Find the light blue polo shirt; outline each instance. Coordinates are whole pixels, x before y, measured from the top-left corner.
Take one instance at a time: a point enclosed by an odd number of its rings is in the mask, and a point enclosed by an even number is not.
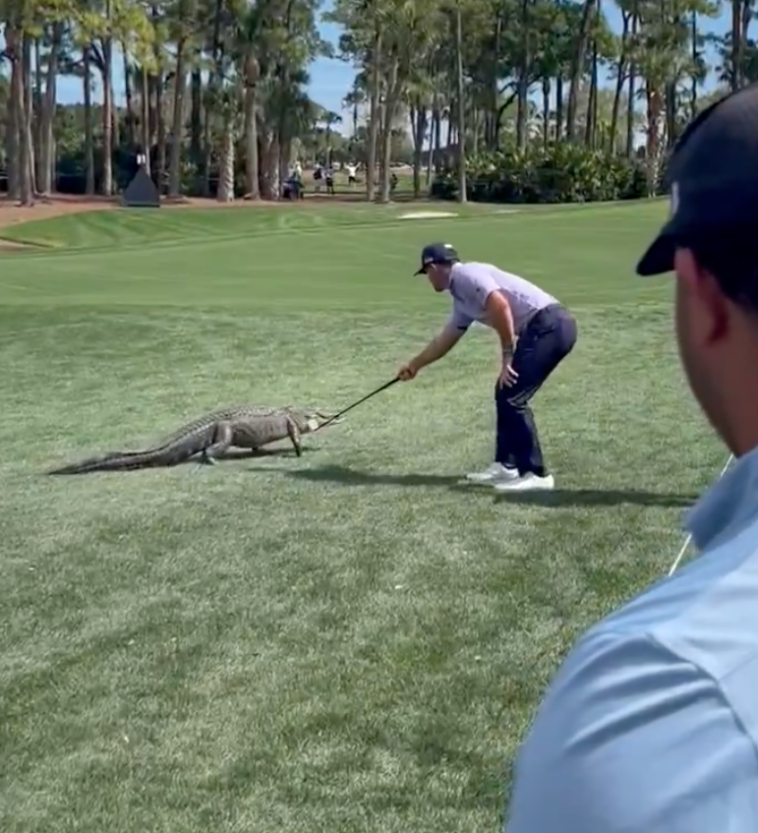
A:
[[[505,833],[758,833],[758,448],[738,459],[730,471],[707,491],[690,512],[687,523],[701,554],[586,632],[569,655],[550,686],[516,762],[514,789],[504,827]]]
[[[546,307],[558,303],[557,299],[534,284],[515,274],[506,272],[491,264],[475,262],[454,263],[451,269],[449,291],[453,299],[453,309],[448,325],[459,330],[467,330],[474,321],[486,323],[485,303],[491,292],[500,292],[507,300],[511,308],[515,329],[517,334],[533,314]]]

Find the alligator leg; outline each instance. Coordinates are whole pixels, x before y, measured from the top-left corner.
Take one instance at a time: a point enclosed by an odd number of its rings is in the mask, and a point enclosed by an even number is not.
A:
[[[219,422],[216,426],[213,440],[211,444],[200,452],[200,462],[210,465],[216,465],[216,456],[226,451],[231,445],[233,438],[233,429],[231,423],[227,422]]]
[[[287,418],[287,427],[288,435],[294,447],[297,456],[302,457],[301,437],[300,432],[296,423],[289,415]]]

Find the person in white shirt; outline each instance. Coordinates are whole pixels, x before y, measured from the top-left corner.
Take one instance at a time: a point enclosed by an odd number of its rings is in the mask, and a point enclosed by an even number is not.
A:
[[[348,178],[348,184],[352,186],[356,184],[356,173],[357,169],[355,163],[348,163],[346,167]]]
[[[552,489],[555,483],[545,466],[533,414],[529,405],[530,400],[557,366],[573,349],[577,336],[577,327],[574,318],[558,300],[531,282],[488,263],[461,262],[455,249],[450,244],[434,243],[423,248],[418,274],[425,273],[436,292],[448,291],[454,299],[452,313],[442,332],[398,372],[402,381],[413,379],[419,370],[445,356],[476,320],[497,331],[501,341],[502,367],[495,389],[497,428],[494,463],[484,471],[467,474],[468,482],[491,485],[499,492]]]

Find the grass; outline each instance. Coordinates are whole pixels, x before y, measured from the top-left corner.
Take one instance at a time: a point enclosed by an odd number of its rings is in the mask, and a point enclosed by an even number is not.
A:
[[[661,204],[637,204],[614,208],[554,209],[499,215],[483,210],[462,219],[404,222],[382,209],[106,212],[15,227],[15,236],[72,245],[58,251],[0,256],[0,352],[4,374],[0,508],[3,586],[0,627],[0,828],[4,833],[242,831],[249,833],[466,833],[499,829],[510,786],[510,764],[547,682],[579,632],[666,572],[681,541],[681,513],[719,470],[724,453],[699,415],[680,372],[672,335],[670,279],[635,279],[634,262],[664,217]],[[454,241],[464,257],[494,260],[555,292],[577,314],[580,334],[576,350],[539,394],[534,407],[558,490],[550,496],[495,499],[490,492],[457,487],[460,474],[491,459],[496,350],[490,333],[475,328],[447,359],[353,411],[345,424],[311,438],[300,461],[287,451],[219,466],[47,479],[45,468],[106,449],[138,446],[208,408],[237,401],[342,407],[387,380],[446,318],[449,300],[412,275],[422,243],[435,239]]]

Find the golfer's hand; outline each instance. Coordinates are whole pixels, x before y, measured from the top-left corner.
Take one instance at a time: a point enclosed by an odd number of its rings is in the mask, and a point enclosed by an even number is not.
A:
[[[502,369],[498,381],[499,387],[510,387],[518,381],[518,373],[513,369],[511,361],[504,359]]]
[[[398,373],[398,378],[402,381],[408,381],[414,379],[417,373],[417,369],[410,363],[401,368]]]

